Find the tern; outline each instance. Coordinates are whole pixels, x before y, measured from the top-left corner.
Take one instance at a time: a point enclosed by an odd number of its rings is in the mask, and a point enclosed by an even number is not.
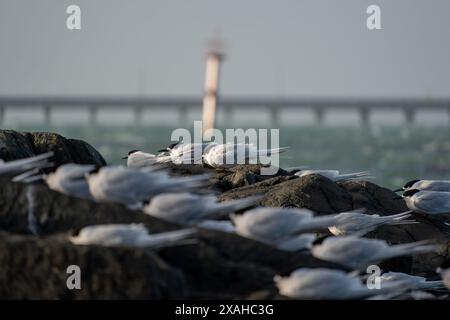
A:
[[[25,172],[31,170],[45,168],[52,164],[47,160],[55,154],[52,152],[42,154],[22,159],[15,160],[6,162],[0,159],[0,176],[12,176],[24,173]]]
[[[368,233],[383,225],[397,225],[417,223],[415,220],[404,220],[411,216],[412,210],[397,214],[385,216],[381,216],[377,214],[371,214],[373,215],[365,214],[365,209],[358,209],[353,211],[340,213],[336,217],[336,224],[328,228],[331,233],[336,236],[343,236],[352,235],[363,236]]]
[[[281,249],[289,248],[289,250],[296,251],[295,244],[299,244],[299,250],[309,246],[314,240],[310,235],[302,238],[301,234],[328,228],[336,222],[334,215],[314,217],[313,212],[306,209],[282,208],[256,208],[239,215],[235,214],[229,215],[236,228],[236,233],[242,236],[272,245]]]
[[[325,177],[335,182],[342,181],[346,181],[366,179],[373,178],[373,176],[371,176],[369,172],[365,171],[345,174],[339,174],[341,173],[337,170],[302,170],[297,172],[296,171],[295,175],[302,177],[313,174],[317,174]]]
[[[96,169],[98,167],[95,165],[83,165],[71,163],[59,166],[54,172],[47,175],[43,175],[43,179],[47,184],[49,188],[58,192],[71,196],[87,199],[92,199],[88,183],[86,179],[86,174]]]
[[[433,191],[446,192],[450,192],[450,181],[448,180],[412,180],[408,182],[401,188],[394,190],[394,192],[405,191],[412,189],[418,189],[422,191]]]
[[[425,277],[415,276],[399,272],[388,272],[381,275],[381,283],[395,281],[403,281],[409,284],[412,289],[417,290],[423,290],[438,289],[444,287],[444,283],[440,280],[436,281],[427,281]]]
[[[183,224],[196,224],[202,221],[220,218],[234,212],[239,211],[254,206],[261,200],[261,196],[257,196],[241,199],[223,202],[219,203],[216,197],[211,195],[198,195],[190,193],[164,193],[153,197],[149,204],[144,207],[143,211],[148,214],[168,221]]]
[[[210,166],[216,168],[226,168],[241,164],[258,163],[258,158],[263,157],[268,157],[279,154],[287,150],[287,147],[270,149],[258,149],[255,145],[251,144],[237,143],[239,144],[227,143],[225,144],[220,144],[211,146],[204,151],[203,157],[203,161]]]
[[[441,277],[444,285],[450,290],[450,268],[438,268],[437,271]]]
[[[152,197],[160,193],[169,192],[190,190],[204,185],[209,177],[208,175],[199,175],[184,177],[169,177],[167,173],[160,171],[156,172],[120,166],[107,166],[99,169],[98,172],[87,175],[87,179],[89,186],[89,190],[96,201],[105,202],[112,202],[125,204],[131,208],[148,200]]]
[[[396,197],[393,199],[404,199],[408,208],[413,211],[422,214],[433,215],[446,214],[450,213],[450,192],[428,191],[423,191],[416,189],[409,189],[403,193],[402,197]]]
[[[392,292],[401,292],[405,290],[405,284],[402,282],[392,282],[383,286],[378,290],[371,290],[353,273],[349,273],[339,270],[320,268],[302,268],[294,271],[287,277],[275,276],[274,280],[279,291],[283,296],[299,299],[354,299],[363,298],[381,293]]]
[[[185,244],[189,243],[193,243],[193,239],[188,239],[196,232],[195,229],[184,229],[154,234],[149,234],[147,228],[142,224],[107,224],[103,225],[94,225],[85,227],[79,231],[78,235],[68,239],[75,245],[90,245],[111,246],[142,247],[161,248]]]
[[[127,166],[130,167],[139,168],[151,166],[157,163],[159,158],[158,156],[150,153],[146,153],[142,151],[138,150],[131,150],[126,157],[122,158],[127,160]]]
[[[436,250],[437,246],[426,241],[422,241],[411,243],[394,245],[390,246],[383,240],[359,238],[355,236],[346,236],[344,237],[331,237],[327,238],[320,244],[313,247],[311,251],[314,257],[324,260],[337,263],[347,267],[362,270],[373,264],[377,264],[382,261],[391,258],[408,255],[427,253]]]
[[[203,154],[216,145],[215,143],[176,143],[171,145],[165,149],[159,150],[159,152],[163,152],[168,155],[158,157],[158,162],[164,163],[167,162],[171,162],[175,164],[202,164],[202,158]]]
[[[201,222],[197,225],[197,226],[201,228],[219,231],[230,233],[235,233],[235,228],[231,221],[225,220],[205,220]]]

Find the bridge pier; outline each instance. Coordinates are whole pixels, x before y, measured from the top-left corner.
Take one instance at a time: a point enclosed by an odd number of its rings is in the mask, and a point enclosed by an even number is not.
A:
[[[447,108],[448,118],[448,122],[450,126],[450,106],[448,106]]]
[[[45,105],[43,106],[44,118],[44,122],[46,126],[50,126],[51,124],[51,106],[49,105]]]
[[[96,126],[98,123],[98,106],[92,105],[93,106],[89,107],[89,118],[88,120],[91,126]]]
[[[0,126],[2,126],[4,124],[5,120],[5,116],[6,106],[4,105],[0,105]]]
[[[361,124],[364,126],[369,126],[370,124],[370,112],[368,108],[364,108],[360,109]]]
[[[280,118],[279,111],[279,106],[274,105],[274,106],[269,107],[270,109],[270,114],[272,121],[273,126],[277,127],[278,128],[280,124],[280,121],[279,116]]]
[[[136,126],[140,126],[142,123],[143,110],[142,106],[137,106],[133,109],[134,115],[134,122]]]
[[[222,106],[221,110],[222,109],[223,110],[222,115],[221,123],[224,127],[229,125],[231,122],[233,114],[233,109],[231,105],[229,106]]]
[[[322,107],[318,107],[314,109],[315,117],[316,117],[316,121],[318,125],[323,125],[324,121],[324,108]]]
[[[412,109],[404,109],[405,118],[407,123],[407,125],[413,125],[415,122],[415,116],[416,110]]]
[[[181,125],[185,124],[187,123],[188,111],[188,107],[185,105],[181,105],[179,108],[179,121]]]

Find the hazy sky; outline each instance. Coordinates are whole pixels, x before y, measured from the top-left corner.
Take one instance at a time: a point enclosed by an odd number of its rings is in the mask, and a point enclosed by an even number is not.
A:
[[[356,0],[225,0],[133,0],[127,1],[97,0],[0,0],[0,95],[44,94],[55,95],[101,94],[128,95],[199,95],[203,92],[204,69],[204,52],[208,40],[218,29],[225,40],[228,56],[223,66],[221,95],[315,96],[393,96],[450,97],[450,0],[380,0],[376,1]],[[66,28],[66,7],[71,4],[80,5],[82,12],[82,30],[72,32]],[[366,28],[366,8],[371,4],[381,5],[382,30],[370,31]]]

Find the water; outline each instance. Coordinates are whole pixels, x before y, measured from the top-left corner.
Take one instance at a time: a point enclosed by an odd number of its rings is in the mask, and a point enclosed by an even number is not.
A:
[[[417,178],[429,178],[450,179],[450,128],[446,126],[408,128],[404,126],[375,126],[369,129],[359,126],[324,127],[312,126],[297,127],[291,126],[286,126],[280,129],[280,146],[290,146],[289,151],[282,155],[280,161],[282,167],[305,165],[313,169],[337,169],[343,172],[348,172],[369,170],[375,177],[374,182],[387,187],[394,188],[401,186],[407,181]],[[56,132],[66,137],[81,139],[88,142],[98,149],[109,163],[126,163],[121,159],[130,149],[139,149],[154,153],[159,149],[166,146],[170,143],[170,135],[174,128],[167,125],[144,127],[130,125],[126,126],[112,126],[90,127],[77,125],[60,127],[46,127],[42,125],[22,125],[13,127],[16,130],[47,131]]]

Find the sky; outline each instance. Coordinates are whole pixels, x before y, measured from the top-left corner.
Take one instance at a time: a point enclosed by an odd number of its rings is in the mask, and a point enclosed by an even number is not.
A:
[[[120,1],[114,0],[0,0],[0,95],[47,95],[200,96],[203,92],[207,40],[217,33],[223,38],[226,54],[222,69],[220,92],[223,96],[317,97],[416,97],[437,98],[450,97],[450,1],[446,0],[303,0],[141,0]],[[68,30],[66,26],[66,8],[73,3],[81,7],[81,30]],[[382,30],[368,30],[366,26],[367,6],[377,4],[381,9]]]

